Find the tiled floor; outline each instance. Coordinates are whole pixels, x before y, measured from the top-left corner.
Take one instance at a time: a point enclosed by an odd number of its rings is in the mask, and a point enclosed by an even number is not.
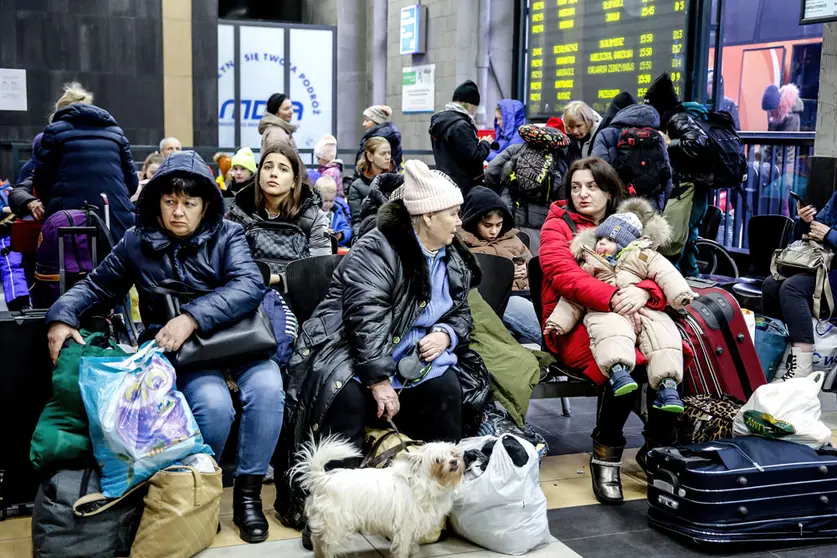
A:
[[[550,530],[555,540],[550,545],[527,554],[528,558],[610,558],[617,555],[632,558],[689,558],[707,554],[686,546],[649,527],[646,520],[645,478],[633,458],[642,441],[640,421],[632,416],[626,429],[629,449],[625,452],[622,471],[626,503],[621,506],[604,506],[597,504],[590,488],[589,458],[590,436],[595,420],[595,399],[572,399],[572,417],[563,417],[558,400],[532,401],[528,417],[531,423],[548,438],[551,455],[544,460],[540,469],[541,486],[548,500]],[[231,490],[226,489],[222,502],[222,531],[215,539],[211,548],[200,554],[200,558],[241,558],[261,556],[280,556],[284,558],[312,558],[312,554],[303,549],[297,532],[281,526],[272,512],[266,514],[271,525],[269,541],[256,545],[246,545],[240,540],[231,515]],[[22,518],[0,522],[0,558],[23,558],[31,556],[30,519]],[[424,558],[440,556],[478,558],[502,556],[485,550],[457,538],[451,538],[422,548],[418,556]],[[761,550],[750,547],[737,557],[745,558],[837,558],[837,544],[802,548]],[[376,558],[389,556],[387,541],[379,537],[357,535],[346,546],[349,558]],[[270,484],[262,491],[267,508],[272,504],[275,489]],[[831,428],[837,430],[837,413],[828,413],[822,418]]]

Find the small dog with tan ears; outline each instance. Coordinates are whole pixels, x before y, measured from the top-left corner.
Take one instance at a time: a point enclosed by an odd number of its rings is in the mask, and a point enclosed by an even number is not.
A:
[[[315,558],[332,558],[340,554],[339,547],[354,533],[379,534],[391,540],[392,558],[408,558],[417,548],[420,540],[439,529],[452,507],[452,496],[462,480],[464,469],[463,453],[450,443],[428,443],[409,452],[399,453],[388,468],[336,469],[327,472],[325,468],[329,462],[361,457],[361,453],[342,438],[331,436],[317,442],[309,441],[299,453],[300,460],[291,472],[292,477],[300,476],[301,485],[308,493],[306,512],[311,532]]]

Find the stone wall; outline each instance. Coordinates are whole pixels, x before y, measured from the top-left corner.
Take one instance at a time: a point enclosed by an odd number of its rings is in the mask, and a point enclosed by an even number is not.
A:
[[[3,0],[0,4],[0,67],[25,69],[27,73],[28,112],[0,112],[0,139],[29,141],[45,127],[63,83],[76,80],[93,93],[95,103],[113,114],[133,144],[156,143],[163,135],[163,120],[162,12],[160,0],[114,0],[107,2],[92,0],[63,1]]]
[[[421,5],[427,7],[427,30],[426,53],[422,55],[403,55],[399,54],[400,8],[413,3],[409,0],[391,0],[389,4],[387,54],[387,102],[394,110],[393,120],[401,130],[405,149],[430,149],[429,126],[430,114],[406,114],[401,113],[402,99],[402,68],[416,65],[436,64],[435,108],[440,111],[450,99],[457,85],[468,79],[478,82],[477,57],[477,31],[479,8],[479,0],[424,0]],[[501,98],[501,91],[507,97],[512,95],[513,42],[514,32],[514,4],[512,0],[493,0],[491,4],[490,54],[496,77],[490,70],[487,90],[481,92],[486,128],[493,127],[493,109]]]

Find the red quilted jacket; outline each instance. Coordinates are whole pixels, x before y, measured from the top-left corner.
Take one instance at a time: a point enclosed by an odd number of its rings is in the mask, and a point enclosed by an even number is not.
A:
[[[563,217],[566,213],[576,225],[577,233],[597,225],[585,216],[567,211],[565,201],[559,201],[552,204],[542,229],[539,256],[544,278],[542,286],[542,303],[544,320],[550,315],[560,297],[565,297],[591,310],[607,312],[610,308],[610,300],[618,289],[593,277],[581,268],[571,253],[569,245],[574,235]],[[549,335],[546,339],[547,347],[569,367],[582,369],[598,385],[606,380],[599,370],[589,349],[589,338],[583,323],[579,323],[569,334],[562,336]],[[662,290],[652,281],[646,280],[636,284],[651,294],[647,307],[656,310],[664,310],[666,303]],[[637,364],[644,364],[645,360],[637,350]]]

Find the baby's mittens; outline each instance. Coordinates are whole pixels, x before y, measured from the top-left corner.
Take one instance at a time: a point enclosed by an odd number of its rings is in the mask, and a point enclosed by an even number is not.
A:
[[[672,307],[676,309],[683,309],[693,302],[699,295],[692,291],[687,291],[680,294],[672,304]]]

